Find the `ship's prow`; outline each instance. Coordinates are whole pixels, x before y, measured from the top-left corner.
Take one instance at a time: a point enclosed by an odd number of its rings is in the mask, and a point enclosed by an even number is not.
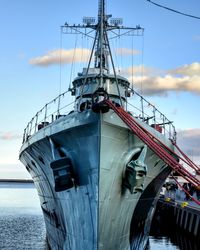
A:
[[[110,16],[105,14],[105,1],[101,0],[99,4],[98,22],[95,24],[93,19],[85,19],[85,24],[76,26],[65,24],[62,28],[66,33],[72,29],[78,33],[82,29],[88,29],[95,31],[94,42],[88,65],[74,80],[69,92],[75,99],[73,105],[66,105],[65,99],[69,93],[66,92],[60,95],[38,112],[29,123],[24,133],[23,143],[20,153],[20,158],[31,175],[37,189],[45,221],[48,241],[50,248],[54,250],[69,249],[74,250],[117,249],[121,250],[128,249],[140,250],[145,248],[148,238],[149,229],[155,206],[161,187],[171,170],[166,162],[158,155],[145,138],[144,133],[156,140],[161,149],[164,145],[173,152],[173,142],[175,134],[173,124],[165,116],[130,87],[129,81],[125,78],[116,74],[107,32],[115,30],[125,30],[131,34],[136,31],[143,32],[142,27],[128,28],[121,25],[117,20],[109,21]],[[138,100],[139,108],[135,105],[129,106],[128,98],[134,96]],[[147,114],[144,109],[146,105],[151,111],[151,115]],[[55,105],[56,109],[50,112],[50,105]],[[94,56],[94,68],[90,65]]]
[[[146,244],[151,218],[153,214],[156,198],[162,185],[170,170],[137,136],[131,133],[127,127],[112,110],[105,114],[97,113],[89,110],[78,114],[73,113],[58,120],[56,124],[49,125],[32,136],[22,147],[20,158],[32,176],[39,195],[47,229],[47,238],[52,249],[129,249],[139,249]],[[143,160],[131,173],[130,169],[141,155]],[[136,175],[140,172],[140,178]]]

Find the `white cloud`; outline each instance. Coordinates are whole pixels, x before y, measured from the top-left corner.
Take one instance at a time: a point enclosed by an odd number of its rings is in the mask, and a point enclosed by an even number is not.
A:
[[[143,94],[146,95],[166,95],[171,91],[178,91],[191,92],[196,94],[200,94],[200,76],[195,76],[191,77],[185,76],[187,77],[174,77],[170,75],[166,75],[162,77],[158,76],[159,77],[147,77],[145,76],[141,78],[141,77],[133,77],[133,82],[136,88],[140,88],[141,86],[141,80],[142,78],[142,82]],[[131,81],[131,78],[128,79]]]
[[[65,49],[59,50],[61,49],[51,50],[46,53],[46,54],[30,59],[29,62],[30,64],[40,66],[48,66],[54,64],[60,64],[60,62],[64,64],[68,64],[73,62],[71,61],[78,62],[86,62],[88,59],[91,52],[89,49],[79,48],[75,48],[77,49],[63,50]],[[116,48],[116,53],[119,55],[127,56],[128,55],[136,55],[142,53],[138,50],[134,50],[125,48],[118,48],[117,50]]]
[[[139,76],[143,75],[147,76],[150,76],[155,75],[163,72],[161,72],[161,71],[152,67],[147,67],[143,65],[138,65],[136,66],[130,67],[123,69],[121,69],[121,73],[127,76],[132,76],[130,75]]]
[[[52,50],[41,56],[34,58],[33,58],[28,62],[33,65],[42,66],[46,67],[53,64],[60,64],[60,63],[64,64],[68,64],[74,62],[86,62],[90,54],[90,50],[89,49],[75,48],[77,49],[63,50],[65,49],[59,50],[60,49],[54,50]]]
[[[124,48],[117,48],[116,51],[117,54],[120,55],[125,56],[132,55],[136,55],[141,54],[141,51],[132,49]]]
[[[170,92],[189,92],[194,93],[200,95],[200,62],[195,62],[191,64],[188,64],[172,69],[165,71],[161,69],[157,69],[152,67],[148,67],[143,65],[138,65],[133,67],[129,67],[121,70],[122,74],[126,75],[130,82],[133,82],[135,88],[140,89],[142,84],[143,94],[146,95],[155,95],[166,96]],[[41,56],[33,58],[29,61],[30,64],[40,66],[46,67],[53,64],[60,64],[60,62],[64,64],[68,64],[73,62],[86,62],[88,59],[91,51],[87,49],[75,48],[77,49],[65,50],[52,50]],[[140,51],[123,48],[117,49],[117,53],[120,53],[124,55],[136,54],[140,54]]]
[[[143,67],[143,71],[141,66],[138,66],[131,68],[124,69],[123,72],[127,75],[130,82],[133,82],[135,88],[141,88],[142,83],[143,95],[166,95],[170,92],[174,91],[191,92],[200,95],[200,63],[195,62],[189,65],[185,65],[181,67],[171,70],[165,72],[161,70],[148,67]],[[133,77],[131,76],[133,71]]]
[[[183,65],[183,66],[170,71],[168,72],[171,72],[173,74],[178,74],[188,76],[200,76],[200,63],[196,62],[193,63],[188,65],[189,64]]]

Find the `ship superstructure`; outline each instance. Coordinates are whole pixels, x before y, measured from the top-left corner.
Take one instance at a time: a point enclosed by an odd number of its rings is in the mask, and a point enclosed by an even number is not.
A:
[[[136,120],[139,126],[152,135],[173,151],[173,142],[175,138],[175,132],[173,124],[157,109],[131,88],[128,80],[116,74],[107,32],[115,30],[121,30],[130,34],[139,34],[144,31],[141,27],[131,28],[122,26],[119,19],[110,20],[111,16],[105,14],[105,0],[100,0],[97,24],[93,18],[85,18],[85,25],[73,26],[66,24],[62,27],[64,33],[78,32],[82,29],[90,29],[95,31],[94,42],[88,65],[74,80],[69,91],[75,98],[74,103],[67,105],[65,97],[68,91],[60,95],[51,102],[47,104],[32,118],[24,132],[23,144],[20,153],[20,159],[30,173],[37,189],[45,221],[48,242],[51,249],[93,250],[98,249],[144,249],[147,242],[150,225],[158,195],[165,180],[171,170],[167,163],[155,153],[150,146],[141,139],[128,125],[132,118]],[[130,108],[128,100],[132,94],[135,101]],[[90,67],[94,56],[94,68]],[[145,106],[148,106],[148,111],[145,111]],[[117,108],[122,109],[119,113]]]

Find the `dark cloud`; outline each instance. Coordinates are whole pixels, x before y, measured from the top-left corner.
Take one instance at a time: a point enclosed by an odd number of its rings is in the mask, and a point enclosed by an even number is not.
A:
[[[178,131],[178,138],[177,143],[180,147],[188,156],[193,157],[200,157],[200,129],[189,129],[185,130],[182,130]]]

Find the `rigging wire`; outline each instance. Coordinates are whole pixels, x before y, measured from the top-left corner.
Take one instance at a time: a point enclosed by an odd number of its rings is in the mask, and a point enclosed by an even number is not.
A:
[[[161,8],[168,10],[172,12],[174,12],[181,15],[197,19],[200,19],[200,17],[196,16],[181,12],[177,10],[170,8],[166,6],[164,6],[150,0],[145,0],[152,4]]]
[[[121,52],[120,49],[121,51],[120,47],[121,48],[120,40],[118,38],[114,40],[112,41],[111,39],[111,43],[113,43],[113,41],[115,41],[115,47],[116,45],[115,50],[115,55],[114,53],[115,57],[115,61],[117,66],[117,71],[119,75],[122,69],[121,60],[121,56],[122,56],[120,52]]]
[[[124,67],[123,66],[123,58],[122,53],[123,55],[122,48],[122,41],[119,36],[118,40],[119,39],[120,53],[120,65],[121,71]]]
[[[86,41],[86,47],[88,51],[91,50],[92,52],[92,48],[89,43],[89,39],[86,35],[85,37]],[[86,65],[90,64],[89,63],[89,56],[88,56],[86,61]]]
[[[59,68],[60,66],[59,75],[59,93],[58,104],[57,111],[57,115],[59,115],[60,105],[60,103],[61,99],[60,101],[61,94],[62,78],[62,32],[63,34],[62,29],[61,27],[60,34],[60,44],[59,59]]]
[[[132,49],[131,62],[131,83],[133,88],[133,74],[134,76],[133,67],[133,56],[134,44],[133,40],[134,40],[132,36],[132,44],[131,42]]]
[[[142,38],[142,56],[141,61],[142,59],[141,66],[141,87],[140,85],[141,89],[141,95],[143,95],[143,86],[144,72],[144,35]]]
[[[121,93],[120,92],[118,80],[116,72],[114,63],[112,55],[110,46],[107,32],[105,30],[104,32],[106,41],[105,42],[107,43],[108,49],[110,56],[111,63],[113,70],[114,75],[116,83],[117,90],[118,92],[121,105],[122,106],[123,106],[122,103]]]
[[[59,96],[61,94],[61,90],[62,78],[62,35],[63,33],[61,28],[60,33],[60,45],[59,60],[59,65],[60,69],[59,74]]]
[[[72,74],[74,73],[74,66],[75,60],[74,62],[77,48],[77,42],[78,38],[77,37],[77,33],[76,35],[75,44],[74,48],[72,61],[71,68],[70,78],[68,90],[69,88],[70,90],[72,78]]]
[[[116,56],[117,52],[117,46],[116,41],[111,41],[110,44],[111,42],[112,51],[114,56],[112,57],[114,57],[114,61],[117,69],[119,69],[119,67],[117,59],[117,54]]]
[[[83,63],[83,53],[84,45],[83,34],[81,37],[81,55],[80,66],[80,71],[81,69],[82,68],[84,67],[82,67]]]

